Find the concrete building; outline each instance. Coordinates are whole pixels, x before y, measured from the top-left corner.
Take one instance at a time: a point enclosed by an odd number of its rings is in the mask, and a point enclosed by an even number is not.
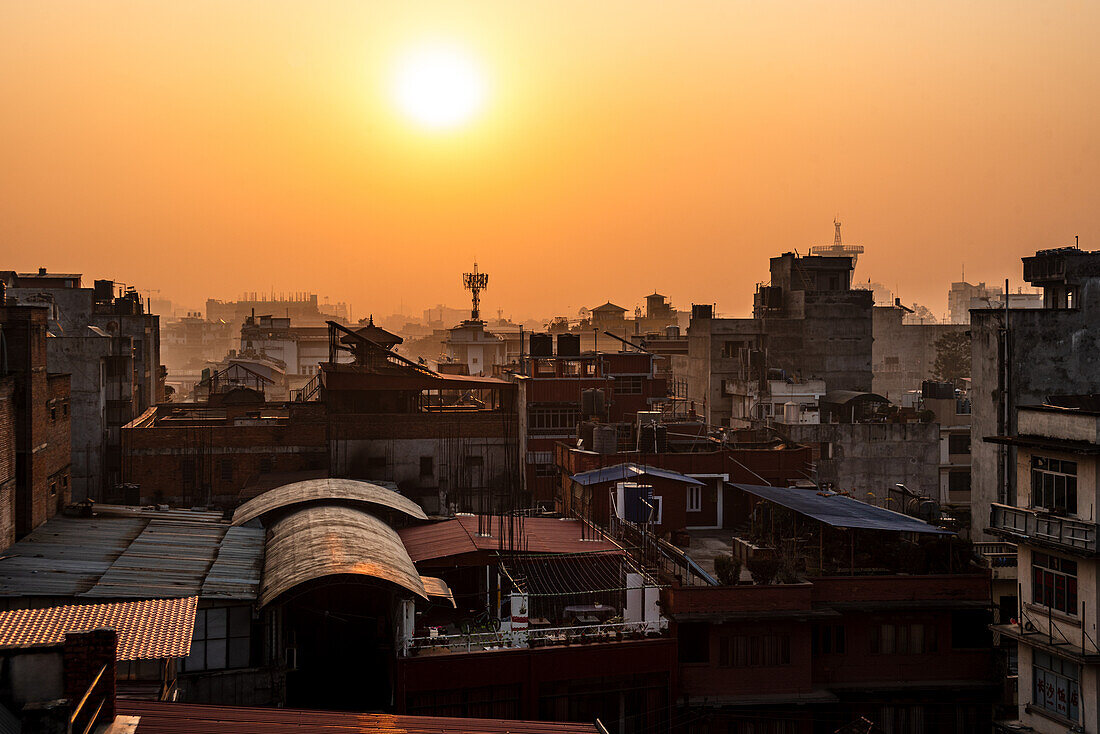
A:
[[[948,307],[949,319],[952,324],[970,324],[970,310],[978,306],[972,305],[975,300],[984,301],[987,307],[992,299],[1003,300],[1004,289],[999,286],[988,286],[983,281],[975,285],[965,281],[952,282],[948,295]]]
[[[117,499],[122,474],[120,428],[137,415],[164,399],[165,375],[160,362],[159,316],[147,313],[142,300],[132,287],[123,291],[111,281],[96,280],[93,288],[82,287],[80,274],[51,274],[43,268],[38,273],[22,274],[7,271],[0,274],[7,285],[8,299],[43,310],[50,334],[46,344],[51,369],[71,374],[72,450],[72,499],[92,498],[98,501]]]
[[[12,305],[10,299],[6,300],[0,282],[0,541],[5,547],[51,518],[70,502],[72,489],[70,450],[71,413],[69,375],[49,372],[46,310],[42,308]]]
[[[488,330],[484,321],[466,319],[456,326],[447,330],[447,335],[443,346],[448,362],[441,362],[441,370],[445,364],[460,367],[460,374],[477,375],[492,375],[494,366],[506,365],[508,358],[507,342],[499,335]]]
[[[179,373],[199,373],[206,363],[219,360],[236,344],[239,332],[233,325],[224,321],[209,321],[196,312],[181,318],[172,320],[161,324],[161,361],[167,366],[172,380]]]
[[[921,389],[921,408],[932,412],[940,431],[940,447],[939,458],[940,476],[938,500],[941,504],[969,509],[971,498],[971,401],[951,384],[926,381]]]
[[[1000,606],[1016,607],[1010,618],[1003,614],[995,630],[1018,644],[1018,723],[1042,733],[1100,731],[1100,648],[1097,643],[1097,626],[1100,622],[1097,600],[1100,588],[1097,511],[1100,501],[1100,411],[1037,405],[1016,408],[1013,433],[985,437],[989,445],[1011,447],[1014,451],[1015,494],[1011,502],[993,504],[989,520],[992,533],[1017,545],[1020,597]]]
[[[271,294],[251,292],[234,301],[223,301],[209,298],[206,303],[206,320],[212,322],[224,321],[235,329],[251,315],[259,313],[284,317],[303,325],[314,325],[323,326],[326,320],[334,319],[346,324],[350,319],[350,307],[345,303],[329,304],[327,297],[321,303],[316,294],[308,293]]]
[[[852,260],[848,257],[801,256],[788,252],[770,260],[771,284],[757,287],[753,319],[714,319],[711,306],[694,306],[688,333],[687,396],[704,407],[705,418],[709,424],[740,427],[761,418],[767,379],[823,380],[828,391],[840,390],[869,391],[872,386],[872,292],[851,289]]]
[[[1015,409],[1020,405],[1045,403],[1050,395],[1100,393],[1100,252],[1071,247],[1039,251],[1033,256],[1023,258],[1024,279],[1043,291],[1042,309],[980,309],[971,311],[972,357],[972,430],[974,436],[1011,435],[1016,432]],[[1014,504],[1016,496],[1015,450],[1013,446],[974,441],[972,459],[973,539],[980,539],[987,527],[992,503]]]
[[[905,393],[919,389],[923,381],[932,379],[937,352],[936,343],[945,334],[966,333],[968,326],[959,324],[918,324],[906,323],[905,318],[911,310],[897,303],[891,306],[873,308],[872,391],[885,397],[898,404]]]

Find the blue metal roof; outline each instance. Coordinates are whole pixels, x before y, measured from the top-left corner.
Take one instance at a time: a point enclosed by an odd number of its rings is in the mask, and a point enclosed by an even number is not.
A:
[[[889,510],[865,503],[844,495],[812,489],[786,488],[740,484],[731,484],[736,488],[831,526],[841,528],[854,528],[885,531],[953,535],[951,531],[933,526],[921,520]]]
[[[625,463],[571,475],[572,480],[584,486],[606,482],[630,480],[645,476],[655,477],[695,485],[703,485],[701,481],[673,471],[631,463]]]

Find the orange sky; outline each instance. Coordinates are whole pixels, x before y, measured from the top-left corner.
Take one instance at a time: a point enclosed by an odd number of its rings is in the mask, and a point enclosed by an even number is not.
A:
[[[965,263],[967,280],[1020,280],[1020,256],[1081,237],[1082,247],[1100,250],[1100,3],[1092,1],[799,2],[730,0],[707,2],[361,2],[35,0],[0,3],[0,268],[74,270],[131,283],[189,305],[250,290],[310,290],[351,302],[356,316],[466,302],[459,276],[475,257],[492,275],[484,306],[518,316],[571,312],[609,300],[631,308],[656,287],[685,309],[690,302],[717,302],[720,312],[744,314],[771,255],[832,240],[832,218],[839,213],[848,239],[868,247],[856,276],[880,281],[943,314],[948,286]],[[401,120],[385,92],[392,59],[427,36],[464,46],[490,73],[490,102],[478,122],[459,132],[428,134]]]

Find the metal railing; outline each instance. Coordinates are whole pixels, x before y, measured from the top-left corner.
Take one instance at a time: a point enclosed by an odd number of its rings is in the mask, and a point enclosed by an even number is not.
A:
[[[990,527],[993,529],[1062,546],[1071,549],[1095,554],[1097,548],[1097,524],[1053,515],[1044,514],[1034,510],[994,503],[991,508]]]
[[[634,622],[612,621],[594,624],[544,628],[532,628],[521,631],[476,632],[468,634],[454,634],[411,638],[406,645],[406,655],[413,655],[427,650],[438,649],[470,652],[499,649],[513,649],[540,646],[562,645],[608,641],[617,641],[627,637],[636,638],[662,634],[667,628],[667,620],[656,622]]]
[[[100,713],[107,702],[106,692],[93,702],[91,698],[93,693],[108,670],[108,663],[101,667],[70,716],[70,731],[87,734],[93,730]],[[79,718],[84,725],[83,730],[78,723]],[[95,708],[91,709],[94,702]]]

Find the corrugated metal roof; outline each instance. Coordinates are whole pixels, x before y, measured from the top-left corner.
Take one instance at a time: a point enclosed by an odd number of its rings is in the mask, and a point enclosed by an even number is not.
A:
[[[152,660],[166,658],[186,657],[189,653],[198,601],[196,597],[97,604],[60,606],[0,612],[0,646],[22,647],[62,642],[66,633],[108,627],[115,629],[118,637],[116,656],[117,660]]]
[[[386,524],[372,515],[353,508],[328,506],[314,506],[302,509],[277,521],[272,527],[266,544],[263,579],[260,600],[262,606],[267,605],[289,590],[314,579],[344,574],[368,576],[393,583],[426,599],[427,595],[414,565],[396,532]]]
[[[422,576],[420,578],[426,592],[429,597],[444,598],[450,601],[454,607],[457,607],[452,590],[451,590],[444,580],[436,577]]]
[[[180,511],[159,511],[97,506],[97,515],[90,518],[59,516],[50,520],[0,554],[0,597],[109,598],[158,598],[202,595],[226,599],[256,599],[263,553],[262,530],[239,528],[232,532],[219,513]]]
[[[253,519],[275,511],[309,503],[326,502],[346,502],[402,512],[415,519],[424,520],[428,519],[422,508],[410,499],[394,491],[368,482],[337,478],[322,478],[296,482],[281,486],[257,496],[238,507],[233,516],[233,525],[242,525]]]
[[[462,515],[456,518],[427,525],[404,528],[399,531],[401,539],[413,560],[417,562],[462,555],[479,551],[507,551],[506,543],[501,542],[502,530],[497,516],[490,517],[489,536],[479,535],[478,516]],[[602,538],[592,539],[592,529],[586,530],[579,520],[560,518],[524,518],[515,522],[516,533],[523,529],[514,551],[528,553],[575,553],[618,550],[616,545]]]
[[[950,531],[933,526],[918,519],[859,501],[848,496],[811,489],[771,487],[741,484],[732,484],[736,488],[794,511],[798,513],[834,527],[928,534],[955,534]]]
[[[262,528],[230,527],[219,545],[216,558],[206,575],[201,588],[200,596],[205,599],[217,598],[230,599],[254,599],[258,597],[262,573],[265,533]]]
[[[645,476],[650,476],[693,485],[700,485],[704,484],[699,480],[674,471],[644,465],[640,465],[628,462],[572,475],[571,479],[579,484],[586,486],[605,482],[630,480]]]
[[[309,732],[343,732],[359,734],[597,734],[597,728],[592,723],[560,723],[511,720],[391,715],[385,714],[314,711],[274,708],[230,707],[120,699],[116,703],[116,713],[141,717],[135,734],[175,734],[179,732],[203,732],[207,734],[275,734]]]

